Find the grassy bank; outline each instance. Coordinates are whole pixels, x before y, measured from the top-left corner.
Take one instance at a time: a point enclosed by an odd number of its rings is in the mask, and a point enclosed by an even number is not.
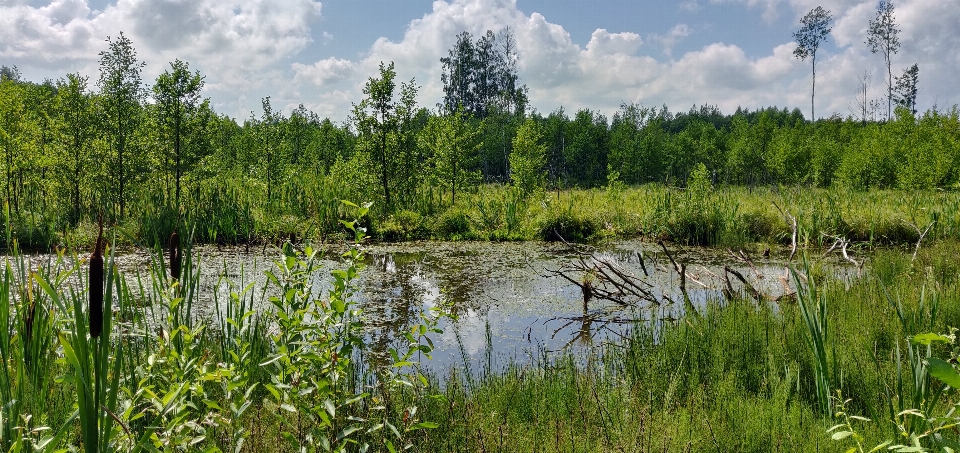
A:
[[[453,205],[446,194],[424,190],[407,209],[387,213],[376,205],[367,223],[373,238],[385,241],[424,240],[558,240],[585,241],[607,237],[641,237],[671,240],[686,244],[725,246],[791,244],[795,217],[799,246],[823,245],[834,240],[823,235],[839,236],[869,245],[913,245],[929,227],[925,240],[960,240],[960,192],[942,191],[856,190],[835,187],[826,189],[786,187],[776,188],[712,187],[708,184],[681,189],[655,184],[631,187],[615,184],[599,189],[568,189],[521,197],[508,186],[486,185],[460,194]],[[117,222],[128,234],[146,244],[162,243],[178,223],[192,226],[195,240],[200,243],[239,244],[309,240],[326,241],[342,238],[346,233],[337,221],[346,214],[339,201],[353,193],[340,182],[308,179],[291,183],[269,203],[262,203],[266,188],[251,183],[225,182],[196,191],[189,210],[168,209],[164,199],[145,199],[131,208],[133,214]],[[35,250],[69,243],[93,245],[97,229],[89,222],[72,229],[41,216],[20,213],[9,218],[13,236]]]

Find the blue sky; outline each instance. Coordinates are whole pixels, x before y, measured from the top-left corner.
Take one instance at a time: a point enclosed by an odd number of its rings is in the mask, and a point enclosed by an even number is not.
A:
[[[868,20],[875,15],[876,0],[683,0],[676,2],[637,0],[327,0],[0,0],[0,65],[17,65],[28,79],[58,78],[76,70],[97,80],[97,53],[106,47],[104,39],[122,31],[134,41],[139,57],[147,63],[143,81],[150,83],[178,57],[206,76],[206,91],[218,111],[240,119],[259,113],[261,97],[271,96],[274,107],[288,112],[299,104],[337,121],[346,120],[352,104],[361,100],[364,80],[375,75],[379,61],[395,61],[400,80],[415,79],[420,88],[419,104],[432,109],[442,97],[439,61],[461,30],[477,34],[511,26],[518,40],[521,79],[530,89],[531,106],[544,114],[563,106],[569,113],[587,107],[611,116],[624,101],[685,111],[695,104],[713,104],[730,113],[737,107],[796,106],[809,116],[810,64],[793,58],[793,35],[803,14],[820,4],[836,18],[831,36],[818,52],[817,117],[850,114],[861,75],[872,73],[870,96],[879,100],[885,93],[886,75],[882,57],[869,52],[864,43]],[[950,107],[960,102],[960,90],[956,90],[960,64],[960,3],[956,0],[895,0],[902,47],[893,60],[894,74],[915,63],[920,66],[919,109]]]

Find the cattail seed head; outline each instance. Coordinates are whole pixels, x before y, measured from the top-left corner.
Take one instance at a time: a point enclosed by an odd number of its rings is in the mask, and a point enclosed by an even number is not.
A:
[[[172,279],[179,280],[181,268],[181,252],[180,241],[178,233],[175,230],[171,235],[169,241],[170,270]]]
[[[100,223],[100,229],[94,250],[90,257],[88,281],[89,287],[89,327],[91,337],[96,338],[101,334],[103,321],[104,278],[104,262],[102,253],[103,249],[103,234],[102,217]]]

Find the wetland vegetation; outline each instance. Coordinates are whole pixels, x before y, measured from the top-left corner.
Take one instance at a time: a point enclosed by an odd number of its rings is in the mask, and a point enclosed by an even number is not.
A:
[[[80,74],[41,83],[22,80],[14,67],[0,70],[0,110],[6,255],[0,285],[0,452],[105,451],[821,451],[957,451],[957,327],[960,322],[960,110],[931,110],[918,114],[908,102],[881,120],[867,116],[806,121],[799,110],[769,108],[726,115],[707,105],[682,113],[625,103],[610,121],[598,112],[528,112],[508,33],[458,37],[458,44],[443,61],[445,97],[435,112],[416,106],[416,81],[397,84],[392,62],[371,77],[348,122],[338,125],[299,106],[287,116],[264,98],[261,111],[240,122],[217,113],[201,96],[204,78],[177,59],[147,90],[132,43],[121,34],[102,55],[96,92]],[[204,269],[202,245],[261,251],[261,265],[226,259]],[[618,297],[601,298],[598,289],[618,278]],[[518,299],[541,311],[509,310]],[[522,333],[501,336],[505,325]]]

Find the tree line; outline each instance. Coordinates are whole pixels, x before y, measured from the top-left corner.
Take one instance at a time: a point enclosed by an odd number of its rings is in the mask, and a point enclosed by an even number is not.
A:
[[[714,184],[831,186],[926,189],[956,187],[960,181],[960,120],[957,107],[918,114],[905,104],[891,118],[837,117],[811,122],[799,110],[773,107],[724,113],[709,104],[674,113],[664,108],[625,102],[611,118],[586,108],[570,113],[561,107],[547,115],[527,108],[526,89],[518,80],[513,36],[508,32],[485,34],[475,41],[467,32],[460,35],[447,57],[442,58],[444,97],[432,110],[417,104],[417,81],[397,81],[394,63],[384,64],[367,82],[347,121],[338,124],[301,106],[287,113],[278,110],[264,97],[261,110],[240,122],[214,111],[203,94],[204,76],[177,59],[149,85],[140,78],[144,67],[128,37],[108,38],[108,49],[100,54],[100,77],[94,82],[79,73],[37,83],[23,80],[14,66],[0,70],[0,136],[4,198],[17,217],[32,216],[60,231],[96,217],[101,210],[114,220],[156,214],[156,204],[176,213],[197,205],[220,206],[209,199],[231,199],[241,192],[268,208],[276,199],[288,206],[320,203],[310,197],[338,197],[376,201],[381,213],[422,207],[425,197],[452,206],[459,195],[485,183],[511,183],[523,196],[563,187],[595,187],[617,182],[630,184],[659,183],[682,186],[693,169],[702,163]]]

